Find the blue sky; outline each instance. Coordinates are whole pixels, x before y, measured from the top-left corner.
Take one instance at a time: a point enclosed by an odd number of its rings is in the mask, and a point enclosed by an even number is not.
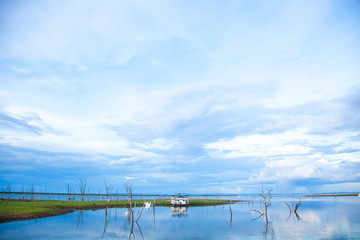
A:
[[[37,190],[65,192],[65,184],[71,184],[77,192],[79,178],[86,178],[91,192],[104,192],[103,178],[115,189],[122,190],[123,181],[134,181],[136,192],[153,193],[258,193],[261,184],[272,187],[277,192],[321,192],[360,191],[360,4],[357,0],[319,1],[53,1],[5,1],[0,2],[0,184],[5,187],[8,183],[17,188],[34,184]]]

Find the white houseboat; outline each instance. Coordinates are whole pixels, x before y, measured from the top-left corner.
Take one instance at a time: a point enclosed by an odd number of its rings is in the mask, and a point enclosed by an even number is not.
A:
[[[180,194],[180,193],[176,195],[172,195],[171,200],[171,205],[174,206],[187,206],[189,205],[189,201],[188,196],[187,194]]]

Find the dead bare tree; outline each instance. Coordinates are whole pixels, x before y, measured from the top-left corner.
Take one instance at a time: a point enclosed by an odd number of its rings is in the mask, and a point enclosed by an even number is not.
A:
[[[297,211],[299,206],[302,205],[302,201],[298,201],[300,202],[296,203],[294,210],[294,213],[298,221],[302,220],[300,216],[298,215]]]
[[[7,199],[10,199],[11,193],[11,185],[12,184],[8,183],[7,190],[8,194],[7,195]]]
[[[294,213],[297,213],[297,210],[300,205],[302,205],[302,201],[298,201],[300,202],[296,203],[294,211]]]
[[[84,199],[84,195],[85,197],[87,183],[86,179],[79,178],[79,186],[81,197],[82,202]]]
[[[71,199],[71,191],[72,189],[70,184],[66,184],[65,187],[67,192],[68,200],[69,202]]]
[[[34,196],[35,190],[34,184],[32,184],[30,188],[31,198],[31,200],[34,200]]]
[[[25,188],[26,187],[22,186],[21,191],[22,196],[22,200],[26,199],[25,198]]]
[[[263,189],[262,187],[262,192],[259,194],[262,199],[263,203],[264,203],[265,213],[266,222],[268,222],[268,214],[267,216],[268,211],[267,209],[270,205],[271,207],[271,202],[272,196],[271,191],[272,193],[272,189],[267,189],[267,193],[265,194]]]
[[[131,229],[129,239],[131,238],[131,235],[134,235],[133,229],[134,223],[134,209],[132,207],[132,198],[134,187],[133,183],[131,182],[124,182],[123,185],[127,193],[128,199],[129,214],[131,218]],[[129,221],[130,223],[130,218]]]
[[[271,206],[272,192],[274,190],[270,189],[266,189],[266,194],[262,186],[261,193],[259,194],[261,202],[264,204],[264,211],[260,210],[255,210],[253,209],[251,210],[259,213],[259,218],[265,216],[265,219],[267,223],[268,221],[268,207]]]
[[[145,207],[145,204],[146,200],[145,198],[143,206],[139,215],[136,221],[136,224],[138,222],[142,214]]]
[[[6,190],[4,186],[2,186],[1,197],[2,200],[5,199],[5,194]]]
[[[111,197],[112,187],[107,185],[106,179],[104,177],[104,182],[106,193],[106,198],[107,196],[106,203],[106,209],[108,208],[108,204],[111,200]]]
[[[302,202],[299,198],[299,201],[295,204],[295,208],[294,206],[294,202],[292,202],[292,206],[290,208],[290,205],[286,202],[284,203],[288,206],[289,210],[289,216],[287,220],[289,220],[289,219],[293,213],[294,222],[295,220],[295,216],[297,220],[300,221],[302,220],[298,213],[297,212],[298,209],[301,204],[302,206]]]
[[[126,191],[128,199],[128,204],[131,209],[132,206],[132,198],[133,194],[134,186],[132,182],[124,182],[123,185]]]

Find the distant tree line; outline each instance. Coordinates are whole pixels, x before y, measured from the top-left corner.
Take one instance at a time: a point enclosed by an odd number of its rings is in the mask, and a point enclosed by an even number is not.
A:
[[[133,184],[128,182],[124,183],[123,181],[124,192],[120,193],[119,189],[116,189],[113,193],[113,186],[109,185],[106,179],[104,177],[104,184],[105,192],[100,193],[100,189],[98,193],[91,192],[86,178],[79,178],[76,188],[68,183],[65,186],[65,193],[53,193],[46,191],[37,191],[34,184],[33,184],[28,187],[22,186],[17,190],[9,183],[6,185],[1,187],[1,200],[8,199],[31,200],[39,199],[43,200],[47,199],[48,200],[55,199],[55,195],[66,195],[65,199],[69,201],[77,200],[77,199],[82,201],[87,200],[91,199],[96,200],[106,200],[108,204],[112,199],[119,200],[123,197],[129,197],[132,198],[132,194]],[[131,194],[128,193],[129,189]]]

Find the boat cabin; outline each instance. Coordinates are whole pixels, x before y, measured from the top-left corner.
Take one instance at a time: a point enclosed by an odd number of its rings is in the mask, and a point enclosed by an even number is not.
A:
[[[180,194],[180,193],[176,195],[172,195],[171,200],[171,205],[174,206],[187,206],[189,205],[189,201],[188,196],[187,194]]]

